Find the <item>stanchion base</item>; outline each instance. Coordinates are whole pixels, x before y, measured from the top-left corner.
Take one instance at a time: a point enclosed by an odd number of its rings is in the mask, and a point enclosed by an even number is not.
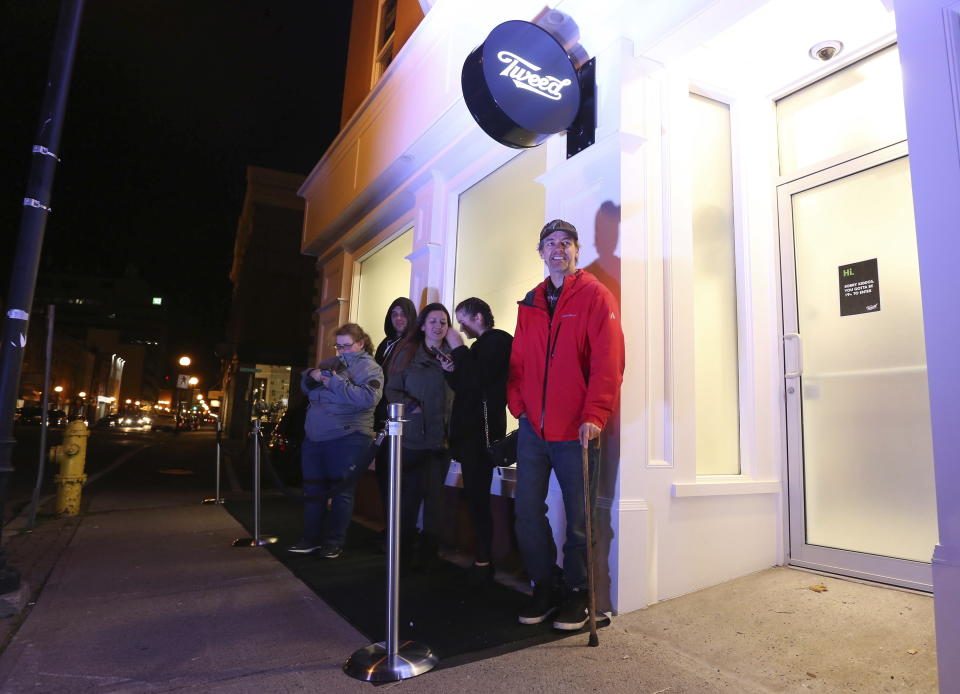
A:
[[[277,537],[269,536],[261,536],[258,538],[242,538],[234,540],[231,546],[238,547],[254,547],[263,546],[276,543],[279,539]]]
[[[430,647],[424,644],[412,641],[404,641],[399,644],[396,655],[392,658],[387,656],[385,642],[375,643],[355,651],[343,665],[343,669],[346,674],[357,679],[372,682],[388,682],[412,678],[431,670],[439,660]]]
[[[207,498],[203,499],[201,503],[205,505],[212,504],[224,504],[226,499],[220,498]]]

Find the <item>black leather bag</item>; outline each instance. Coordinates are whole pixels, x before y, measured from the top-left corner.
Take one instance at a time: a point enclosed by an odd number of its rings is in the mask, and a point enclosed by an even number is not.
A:
[[[514,430],[498,441],[490,442],[489,437],[489,431],[487,403],[483,400],[485,456],[487,463],[492,467],[507,467],[517,462],[517,452],[518,430]]]
[[[501,439],[487,446],[486,451],[486,458],[491,467],[504,467],[509,466],[517,462],[517,452],[518,430],[514,430]]]

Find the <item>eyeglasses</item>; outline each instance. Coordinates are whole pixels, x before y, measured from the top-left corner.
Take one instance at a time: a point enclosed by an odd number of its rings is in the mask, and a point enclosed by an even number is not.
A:
[[[343,343],[345,344],[336,343],[332,346],[335,350],[340,351],[346,350],[352,347],[357,343],[350,342],[352,343]]]

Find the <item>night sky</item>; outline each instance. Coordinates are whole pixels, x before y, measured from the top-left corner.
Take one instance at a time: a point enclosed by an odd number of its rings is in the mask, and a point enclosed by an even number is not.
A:
[[[230,288],[228,276],[248,164],[308,174],[338,132],[351,5],[347,0],[86,0],[57,170],[40,270],[121,275],[130,263],[167,301],[171,315],[171,351],[195,353],[201,369],[213,377],[218,369],[212,346],[223,339]],[[60,3],[49,0],[0,0],[0,84],[4,93],[0,115],[0,227],[4,250],[0,255],[0,292],[5,297],[52,42]]]

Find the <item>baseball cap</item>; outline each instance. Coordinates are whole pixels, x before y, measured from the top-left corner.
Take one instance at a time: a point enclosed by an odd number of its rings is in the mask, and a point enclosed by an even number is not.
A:
[[[578,233],[574,225],[564,220],[559,219],[555,219],[544,225],[540,233],[539,240],[542,242],[545,237],[557,231],[562,231],[578,243]]]

